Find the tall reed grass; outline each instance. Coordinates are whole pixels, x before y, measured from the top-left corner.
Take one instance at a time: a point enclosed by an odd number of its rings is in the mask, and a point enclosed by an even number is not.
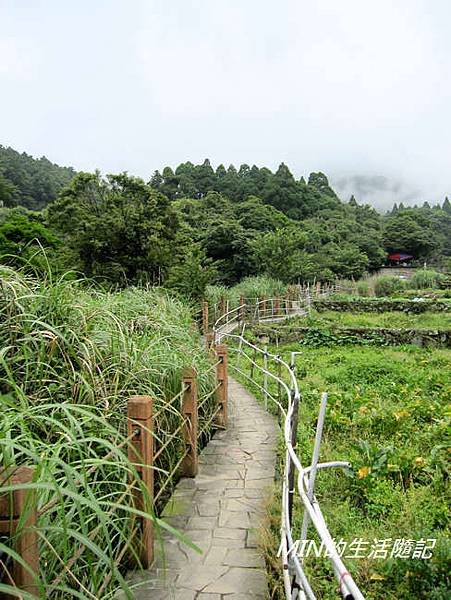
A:
[[[281,281],[265,276],[256,276],[254,277],[246,277],[238,284],[230,288],[221,285],[213,286],[207,286],[206,290],[205,299],[213,305],[218,304],[222,299],[227,300],[234,306],[238,305],[240,296],[250,299],[263,298],[261,297],[272,298],[278,295],[284,294],[287,290],[287,286]]]
[[[12,492],[12,487],[5,479],[5,469],[20,465],[32,466],[35,470],[32,488],[39,515],[37,525],[41,556],[39,578],[40,598],[113,598],[120,588],[131,599],[132,591],[124,576],[130,559],[137,555],[134,541],[139,535],[138,512],[133,506],[133,491],[142,487],[136,470],[127,458],[126,405],[129,395],[140,394],[153,396],[156,411],[162,408],[158,431],[174,429],[180,421],[182,371],[184,367],[195,367],[199,375],[200,394],[207,394],[215,387],[211,361],[203,350],[188,306],[155,289],[129,289],[116,293],[98,292],[88,282],[64,277],[55,280],[49,275],[39,281],[9,268],[0,266],[0,493]],[[162,456],[158,466],[161,482],[171,472],[178,459],[180,440],[175,441]],[[156,515],[145,489],[141,489],[144,496],[144,509],[160,526],[167,527]],[[0,546],[2,557],[14,556],[12,539]],[[214,402],[206,402],[202,417],[206,422],[214,409]],[[0,582],[0,594],[8,588]],[[19,592],[9,589],[9,593],[19,596]]]

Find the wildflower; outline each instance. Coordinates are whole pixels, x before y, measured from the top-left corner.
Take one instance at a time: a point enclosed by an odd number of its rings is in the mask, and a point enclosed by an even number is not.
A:
[[[400,410],[402,411],[394,412],[394,415],[397,421],[410,416],[410,415],[409,411],[405,410]]]
[[[362,479],[366,477],[370,474],[371,470],[371,468],[367,466],[362,466],[364,467],[359,468],[358,473],[357,475],[359,479]]]

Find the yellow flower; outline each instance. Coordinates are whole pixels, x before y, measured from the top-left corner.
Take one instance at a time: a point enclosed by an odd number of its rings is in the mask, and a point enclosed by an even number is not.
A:
[[[425,465],[426,463],[425,459],[423,457],[419,456],[417,457],[416,457],[414,461],[415,465],[421,467]]]
[[[357,475],[359,479],[362,479],[368,476],[371,471],[371,468],[367,466],[363,466],[365,467],[361,467],[358,471],[358,473]]]
[[[406,410],[400,410],[402,411],[394,412],[394,415],[397,421],[398,421],[403,418],[405,418],[410,416],[410,413]]]

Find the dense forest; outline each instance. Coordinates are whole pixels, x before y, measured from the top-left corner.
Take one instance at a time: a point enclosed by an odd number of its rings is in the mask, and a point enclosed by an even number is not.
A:
[[[20,205],[32,210],[41,210],[48,204],[56,199],[58,194],[71,180],[75,175],[74,169],[59,166],[50,162],[47,158],[43,157],[36,159],[25,153],[19,153],[11,148],[0,145],[0,206],[12,207]]]
[[[141,282],[160,283],[193,297],[199,297],[208,283],[232,284],[249,275],[267,274],[286,282],[356,278],[383,266],[388,252],[406,252],[422,262],[445,265],[451,255],[451,205],[447,197],[441,205],[405,207],[401,204],[383,216],[370,206],[359,204],[354,197],[345,202],[337,196],[323,173],[311,173],[307,180],[295,178],[283,162],[276,171],[247,165],[212,168],[208,159],[199,165],[184,162],[174,170],[168,167],[154,173],[148,182],[125,173],[103,177],[98,173],[75,173],[73,169],[58,167],[45,158],[37,159],[0,146],[0,231],[0,253],[3,262],[28,264],[35,269],[42,266],[43,252],[37,252],[38,244],[46,249],[45,261],[58,271],[70,269],[119,285]]]

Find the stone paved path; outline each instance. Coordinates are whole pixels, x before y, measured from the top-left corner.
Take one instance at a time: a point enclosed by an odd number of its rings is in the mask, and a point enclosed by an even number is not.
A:
[[[165,532],[162,536],[164,547],[164,558],[156,543],[157,557],[153,568],[144,574],[133,574],[133,581],[146,583],[135,592],[135,600],[239,600],[266,599],[268,595],[263,560],[257,548],[255,531],[263,513],[262,503],[266,489],[274,480],[277,427],[275,421],[239,383],[229,379],[229,421],[227,430],[218,432],[199,456],[199,474],[195,479],[181,479],[164,512],[165,519],[199,546],[204,552],[200,555]]]

